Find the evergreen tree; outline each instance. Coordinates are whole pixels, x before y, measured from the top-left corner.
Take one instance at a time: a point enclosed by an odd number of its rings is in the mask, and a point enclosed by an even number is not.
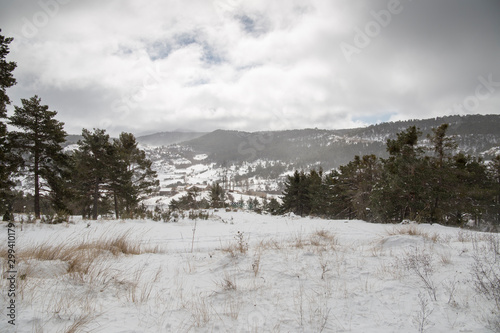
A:
[[[107,213],[107,211],[99,208],[106,208],[108,199],[105,194],[110,190],[111,179],[110,170],[115,169],[115,148],[111,142],[108,134],[103,129],[94,129],[94,133],[86,129],[82,130],[83,140],[78,141],[79,149],[74,153],[75,167],[76,171],[75,175],[74,184],[78,193],[82,208],[82,215],[96,220],[100,212]]]
[[[309,183],[307,175],[302,171],[300,173],[296,170],[293,176],[289,176],[285,184],[285,189],[283,192],[284,197],[283,198],[282,213],[291,212],[297,215],[303,216],[308,214],[310,210]]]
[[[141,199],[147,195],[152,193],[159,184],[156,178],[156,172],[151,169],[152,162],[146,158],[145,152],[139,149],[137,142],[133,134],[127,133],[121,133],[118,140],[114,140],[114,156],[111,167],[108,171],[110,172],[110,187],[113,193],[113,197],[115,212],[117,219],[124,208],[127,215],[131,216]]]
[[[279,214],[280,209],[280,205],[278,201],[278,200],[273,197],[273,198],[270,199],[268,204],[267,207],[266,211],[272,215],[276,215]]]
[[[252,211],[254,208],[254,200],[253,202],[252,198],[248,198],[246,205],[247,209]]]
[[[262,211],[261,205],[258,199],[256,198],[254,198],[253,201],[253,211],[261,213]]]
[[[492,185],[492,193],[494,197],[492,211],[492,217],[496,224],[497,232],[500,225],[500,155],[497,155],[491,164],[490,169],[490,174]]]
[[[324,200],[325,198],[324,194],[323,181],[323,172],[321,168],[319,172],[315,170],[311,170],[308,177],[307,201],[309,202],[310,211],[309,214],[318,216],[324,214],[325,204]]]
[[[21,99],[22,107],[15,106],[15,110],[14,114],[10,119],[10,124],[22,130],[22,131],[13,132],[16,150],[19,150],[21,154],[25,154],[25,165],[32,176],[34,180],[34,212],[36,218],[40,218],[40,196],[44,184],[42,180],[53,180],[58,170],[58,165],[62,164],[65,157],[63,153],[61,144],[65,142],[66,134],[63,128],[64,124],[54,118],[58,113],[55,111],[49,111],[47,105],[41,105],[41,99],[36,95],[29,100]],[[58,190],[58,188],[54,188],[51,190]],[[54,186],[54,181],[50,183]]]
[[[455,185],[454,198],[454,204],[452,207],[454,214],[452,214],[456,224],[461,225],[471,218],[477,227],[484,214],[488,212],[494,201],[494,191],[492,185],[491,180],[488,176],[486,165],[478,158],[465,155],[461,153],[454,157],[455,162],[454,181]]]
[[[327,203],[325,210],[326,215],[332,218],[338,219],[345,218],[350,218],[352,209],[351,201],[349,200],[347,192],[346,187],[342,185],[343,181],[342,181],[340,172],[337,170],[333,170],[328,174],[326,175],[324,180],[325,196]]]
[[[429,197],[426,193],[426,178],[428,175],[428,161],[423,157],[424,149],[418,146],[418,139],[422,132],[414,126],[411,126],[406,130],[397,134],[397,139],[387,139],[387,150],[391,156],[387,159],[383,160],[383,171],[380,182],[376,186],[371,200],[379,221],[400,221],[404,219],[408,219],[417,220],[421,218],[419,214],[422,210],[425,203],[424,198]]]
[[[437,222],[442,223],[447,223],[447,217],[450,207],[450,202],[452,199],[453,188],[456,186],[453,179],[452,156],[452,152],[457,146],[453,139],[446,135],[449,124],[442,124],[441,126],[432,129],[433,134],[428,136],[429,140],[432,144],[431,149],[434,155],[430,158],[430,171],[428,177],[428,183],[430,188],[426,214],[429,222],[433,223]]]
[[[6,92],[6,89],[15,85],[16,81],[12,73],[16,67],[16,63],[6,61],[6,57],[9,52],[9,45],[13,40],[13,38],[6,38],[0,34],[0,212],[5,214],[6,219],[10,219],[13,194],[12,189],[14,184],[10,176],[16,171],[19,162],[11,152],[12,148],[10,144],[7,127],[4,121],[7,117],[7,111],[6,106],[10,104],[10,100]]]
[[[13,40],[13,38],[7,38],[0,34],[0,118],[6,118],[7,112],[6,106],[10,104],[10,100],[6,92],[6,89],[15,85],[16,81],[12,73],[17,66],[15,62],[10,62],[6,61],[6,58],[9,53],[9,45]]]
[[[281,212],[283,213],[292,212],[297,215],[303,216],[311,214],[318,215],[323,215],[327,209],[328,205],[327,198],[325,195],[327,188],[323,181],[323,173],[321,169],[319,172],[312,170],[307,174],[303,172],[295,171],[294,176],[288,176],[283,193],[283,203],[281,207]]]
[[[347,217],[367,220],[371,219],[370,208],[370,201],[373,189],[379,180],[381,170],[381,166],[375,155],[366,155],[361,158],[359,156],[355,156],[354,160],[346,165],[340,167],[340,174],[338,178],[338,184],[343,194],[343,199],[351,205],[348,208],[349,213]]]
[[[224,207],[225,199],[225,192],[218,182],[214,184],[213,184],[210,189],[210,203],[213,208],[222,208]]]

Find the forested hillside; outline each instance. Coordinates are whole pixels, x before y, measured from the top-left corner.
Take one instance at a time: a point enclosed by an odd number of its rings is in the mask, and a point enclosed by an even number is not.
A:
[[[419,144],[423,134],[414,125],[398,133],[395,139],[388,139],[386,149],[389,155],[386,159],[373,155],[355,156],[352,161],[325,175],[321,169],[307,172],[297,170],[286,182],[281,213],[292,212],[299,215],[313,215],[338,219],[360,219],[385,223],[390,222],[400,222],[406,219],[421,222],[460,225],[471,223],[477,226],[484,222],[495,230],[500,224],[500,154],[491,161],[485,161],[478,157],[456,152],[457,144],[453,138],[447,135],[448,123],[431,130],[432,134],[427,137],[428,147]]]
[[[336,130],[311,129],[297,130],[258,132],[251,133],[247,132],[218,130],[195,139],[180,144],[192,148],[195,152],[208,154],[209,160],[219,164],[228,163],[238,163],[260,159],[265,160],[279,160],[283,162],[292,163],[299,168],[307,167],[316,164],[320,164],[326,169],[334,168],[349,162],[356,155],[374,154],[380,157],[387,157],[386,146],[387,139],[394,139],[397,133],[411,126],[415,126],[421,130],[423,139],[420,144],[428,145],[427,136],[435,128],[445,123],[449,124],[448,134],[453,137],[457,144],[456,150],[466,154],[481,155],[487,158],[493,158],[500,148],[500,115],[470,115],[466,116],[453,116],[422,120],[416,120],[384,123],[363,128]]]

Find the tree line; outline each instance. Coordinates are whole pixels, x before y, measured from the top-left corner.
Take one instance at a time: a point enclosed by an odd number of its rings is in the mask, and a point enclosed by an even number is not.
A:
[[[67,134],[64,130],[64,124],[56,119],[57,112],[42,104],[41,99],[36,95],[29,99],[21,99],[21,106],[14,106],[14,114],[8,118],[6,106],[11,103],[5,89],[15,85],[16,81],[12,73],[16,67],[16,63],[6,61],[12,39],[0,35],[0,209],[5,219],[11,219],[13,212],[23,212],[26,200],[31,200],[35,218],[39,219],[43,213],[80,214],[86,218],[97,219],[98,215],[114,212],[116,217],[133,216],[141,200],[157,188],[156,174],[151,167],[152,163],[140,149],[134,136],[129,133],[121,133],[118,139],[112,139],[103,129],[82,130],[83,139],[78,142],[78,149],[71,151],[64,151],[63,147]],[[16,182],[20,177],[33,183],[33,193],[24,194],[15,191]],[[10,132],[7,125],[17,129]]]
[[[472,220],[477,225],[483,221],[492,222],[496,226],[500,225],[500,155],[488,162],[476,157],[456,152],[456,144],[452,137],[447,135],[448,123],[432,129],[432,134],[428,135],[428,145],[423,145],[421,141],[421,131],[414,125],[397,134],[397,138],[387,140],[386,147],[389,158],[378,158],[374,155],[355,156],[354,160],[326,174],[322,171],[296,172],[287,178],[280,213],[292,212],[298,215],[313,215],[339,219],[359,219],[376,222],[391,223],[408,220],[449,225],[461,225]]]

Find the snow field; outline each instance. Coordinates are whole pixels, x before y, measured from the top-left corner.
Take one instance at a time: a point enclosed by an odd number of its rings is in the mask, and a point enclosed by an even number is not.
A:
[[[212,212],[209,220],[182,220],[177,223],[142,221],[83,221],[75,218],[72,223],[57,225],[27,224],[16,226],[16,250],[18,263],[17,320],[14,331],[5,318],[0,323],[1,332],[133,332],[488,332],[498,310],[493,299],[475,289],[475,258],[491,259],[497,272],[500,238],[495,235],[433,225],[384,225],[355,221],[339,221],[283,216],[271,216],[242,212]],[[4,291],[0,297],[3,310],[9,300]],[[9,282],[2,278],[2,291]],[[3,260],[2,272],[7,271]]]

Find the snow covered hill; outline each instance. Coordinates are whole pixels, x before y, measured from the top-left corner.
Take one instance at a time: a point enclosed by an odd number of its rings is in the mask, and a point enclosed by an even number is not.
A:
[[[353,160],[355,155],[374,154],[379,157],[387,157],[386,142],[388,138],[395,138],[396,134],[414,125],[421,129],[422,133],[420,143],[425,146],[431,146],[427,136],[432,133],[432,129],[444,123],[450,123],[448,134],[458,143],[458,151],[488,159],[494,157],[500,149],[500,115],[481,116],[476,114],[466,116],[453,116],[431,119],[383,123],[364,128],[336,130],[311,129],[252,133],[237,131],[228,131],[218,130],[191,140],[161,147],[144,145],[149,157],[158,163],[180,169],[200,164],[209,169],[220,168],[215,173],[216,177],[205,175],[198,180],[207,182],[222,181],[222,174],[227,171],[244,182],[254,176],[263,179],[273,179],[277,181],[271,187],[278,188],[277,184],[290,170],[301,169],[307,170],[321,166],[326,171],[348,163]],[[183,177],[170,177],[175,183],[184,184]],[[151,136],[150,140],[161,140],[161,136]],[[162,166],[157,169],[162,172],[166,169]]]
[[[5,312],[10,300],[7,293],[10,283],[6,278],[1,279],[2,332],[246,332],[490,332],[491,325],[498,324],[498,284],[493,295],[488,279],[499,278],[500,238],[496,235],[434,225],[378,225],[361,221],[327,220],[282,216],[277,217],[241,212],[211,212],[208,220],[183,219],[176,223],[144,221],[81,221],[75,217],[70,224],[50,225],[15,223],[15,250],[17,270],[15,327],[8,324]],[[4,222],[0,252],[6,257],[7,233]],[[7,260],[2,260],[2,274],[8,275]]]

